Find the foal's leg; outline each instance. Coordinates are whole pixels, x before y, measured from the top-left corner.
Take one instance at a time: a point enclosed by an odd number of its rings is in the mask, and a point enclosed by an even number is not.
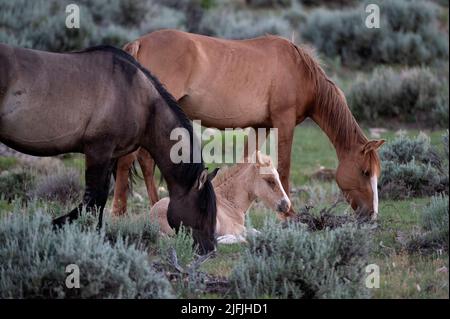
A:
[[[153,205],[159,200],[156,186],[154,180],[154,171],[155,163],[153,159],[149,153],[143,147],[138,150],[137,158],[141,167],[149,198],[152,205]]]
[[[112,173],[113,166],[113,162],[110,155],[104,156],[106,155],[99,156],[92,154],[90,154],[95,152],[86,152],[86,167],[85,176],[86,186],[82,204],[67,214],[53,220],[53,226],[61,226],[66,223],[71,222],[79,217],[83,206],[85,206],[87,212],[94,212],[98,211],[99,215],[98,228],[102,227],[103,217],[103,211],[107,200],[109,187],[110,178]],[[95,151],[101,153],[100,149]]]
[[[114,196],[112,208],[112,215],[121,215],[126,213],[127,205],[127,198],[129,187],[128,182],[129,184],[129,172],[131,167],[133,163],[136,159],[138,151],[136,151],[118,159],[115,184],[114,191]]]

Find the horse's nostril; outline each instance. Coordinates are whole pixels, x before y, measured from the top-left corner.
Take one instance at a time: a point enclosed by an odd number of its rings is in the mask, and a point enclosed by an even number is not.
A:
[[[289,201],[285,200],[287,199],[282,199],[278,205],[277,210],[279,212],[287,212],[287,209],[288,211],[290,205]]]

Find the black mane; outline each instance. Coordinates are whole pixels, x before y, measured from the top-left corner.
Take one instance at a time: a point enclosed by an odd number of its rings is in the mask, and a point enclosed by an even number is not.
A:
[[[200,163],[193,163],[193,143],[194,137],[192,123],[178,104],[174,97],[170,94],[156,76],[153,75],[149,70],[144,67],[133,57],[126,52],[118,48],[107,45],[102,45],[91,47],[74,53],[82,53],[98,51],[110,52],[120,59],[132,64],[145,74],[150,80],[159,93],[178,119],[180,125],[188,131],[191,137],[191,163],[181,163],[183,180],[178,181],[188,187],[192,187],[204,169],[203,159]]]

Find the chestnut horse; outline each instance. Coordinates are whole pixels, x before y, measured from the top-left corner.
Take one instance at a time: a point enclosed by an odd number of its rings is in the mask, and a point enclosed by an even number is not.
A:
[[[193,34],[172,30],[163,30],[148,34],[126,45],[124,49],[137,59],[141,64],[151,69],[178,101],[183,109],[191,119],[200,119],[205,127],[228,128],[261,127],[278,129],[278,169],[284,189],[289,193],[289,178],[292,142],[295,127],[309,117],[326,133],[335,148],[339,162],[336,177],[337,182],[351,206],[365,215],[376,218],[378,211],[377,180],[380,173],[380,163],[376,150],[385,142],[381,140],[369,141],[361,130],[350,111],[343,93],[326,75],[316,60],[304,49],[298,47],[288,40],[274,36],[267,36],[246,40],[228,40]],[[124,210],[126,193],[115,193],[116,211]],[[118,174],[117,185],[127,184],[127,174]]]
[[[217,212],[216,233],[218,243],[230,244],[245,241],[245,236],[247,232],[245,225],[245,216],[248,210],[256,199],[261,199],[266,206],[278,212],[287,212],[290,207],[290,201],[280,182],[279,175],[272,162],[269,156],[261,154],[259,150],[256,154],[256,162],[252,163],[248,163],[236,164],[228,168],[221,169],[216,177],[212,179],[213,188],[216,194],[217,204]],[[160,227],[161,232],[169,235],[173,234],[172,228],[168,225],[167,218],[167,209],[171,199],[167,197],[158,201],[151,209],[150,214],[150,218],[157,221]]]
[[[181,223],[192,228],[195,241],[199,244],[201,252],[212,251],[215,246],[214,234],[216,218],[215,195],[211,184],[207,179],[207,172],[202,163],[173,163],[170,157],[170,150],[175,142],[169,138],[173,128],[183,128],[190,136],[188,140],[192,151],[193,131],[191,123],[172,97],[154,77],[133,58],[122,50],[107,46],[97,47],[74,53],[54,53],[18,48],[0,44],[0,141],[21,152],[39,156],[51,156],[71,152],[85,153],[86,163],[86,188],[82,203],[68,214],[54,220],[54,225],[58,226],[78,218],[84,205],[87,211],[99,211],[99,228],[102,224],[102,216],[108,193],[108,184],[115,159],[130,153],[140,146],[151,154],[167,182],[172,201],[168,213],[168,219],[171,226],[177,229]]]

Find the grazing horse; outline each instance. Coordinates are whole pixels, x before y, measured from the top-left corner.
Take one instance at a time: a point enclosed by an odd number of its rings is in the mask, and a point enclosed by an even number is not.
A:
[[[71,152],[84,152],[86,159],[86,169],[85,173],[86,187],[82,203],[69,213],[54,220],[54,225],[58,226],[78,218],[83,205],[90,211],[99,210],[99,228],[102,224],[102,216],[108,193],[108,184],[115,159],[134,151],[140,146],[151,154],[165,178],[172,201],[168,209],[168,222],[177,230],[181,222],[192,228],[194,238],[204,253],[215,248],[214,234],[216,217],[215,195],[211,184],[207,179],[207,172],[202,163],[173,163],[170,157],[171,146],[177,142],[170,139],[171,131],[176,128],[184,128],[190,136],[191,151],[194,139],[192,125],[173,98],[150,72],[145,69],[133,58],[122,50],[107,46],[97,47],[74,53],[54,53],[18,48],[0,44],[0,141],[21,152],[39,156],[51,156]]]
[[[295,127],[309,117],[326,133],[335,148],[339,162],[336,177],[336,181],[353,209],[357,210],[364,215],[376,218],[378,211],[377,180],[380,173],[380,164],[377,151],[384,141],[369,141],[361,130],[350,111],[343,93],[326,75],[318,63],[306,50],[285,39],[274,36],[267,36],[245,40],[228,40],[193,34],[172,30],[163,30],[151,33],[125,45],[124,49],[137,59],[140,63],[154,72],[178,101],[180,105],[191,119],[200,119],[204,126],[222,129],[240,127],[269,128],[278,128],[278,170],[284,188],[289,195],[289,179],[292,143]],[[128,174],[118,174],[119,183],[126,183]],[[123,201],[127,193],[116,194],[115,201]]]
[[[245,225],[245,214],[257,198],[262,200],[263,203],[275,211],[282,213],[288,211],[290,207],[290,201],[281,184],[278,173],[272,163],[270,157],[256,151],[256,163],[248,163],[236,164],[228,168],[220,170],[218,175],[211,180],[216,194],[217,208],[216,234],[219,243],[233,243],[245,241],[245,235],[247,232]],[[151,219],[157,221],[160,227],[161,232],[171,235],[173,232],[167,221],[167,209],[171,199],[167,197],[160,200],[151,208],[150,215]]]

